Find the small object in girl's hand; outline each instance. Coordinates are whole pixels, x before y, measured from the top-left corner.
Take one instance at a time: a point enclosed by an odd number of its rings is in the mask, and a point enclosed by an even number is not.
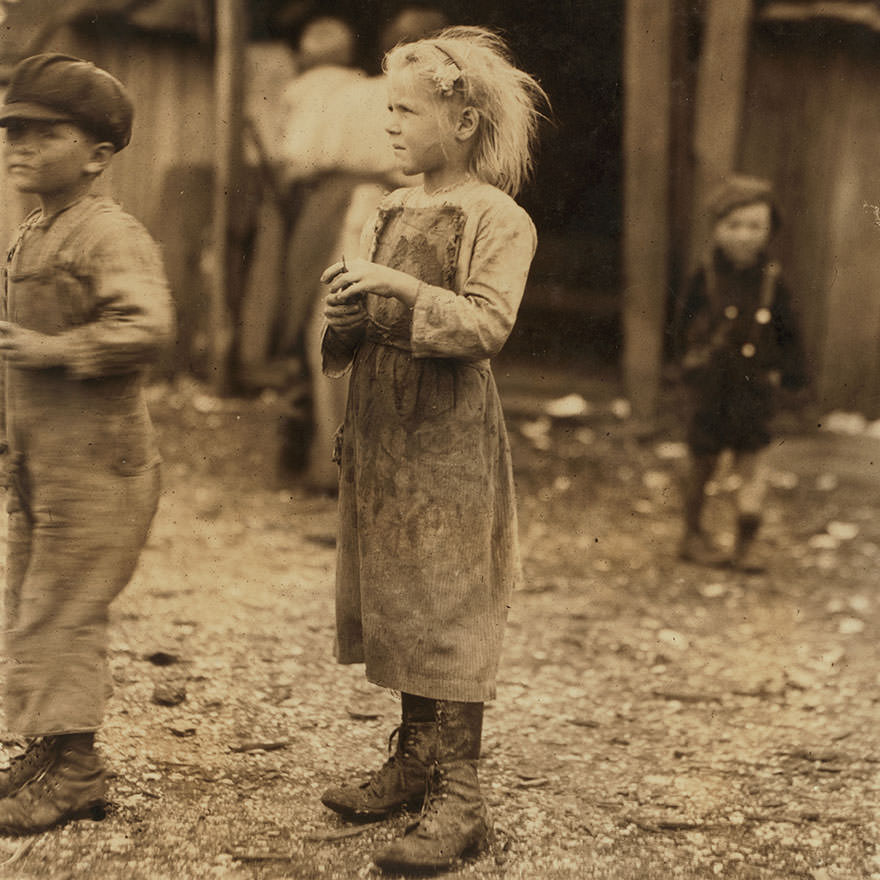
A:
[[[358,292],[351,295],[347,301],[352,304],[363,298],[363,293]],[[347,272],[348,270],[344,253],[341,257],[342,268],[340,274]],[[347,284],[340,289],[340,293],[345,291],[349,285]]]
[[[341,255],[340,262],[341,268],[331,276],[327,277],[324,283],[331,284],[335,278],[342,274],[347,273],[348,269],[345,256]],[[345,289],[348,285],[346,285],[339,289],[341,291]]]

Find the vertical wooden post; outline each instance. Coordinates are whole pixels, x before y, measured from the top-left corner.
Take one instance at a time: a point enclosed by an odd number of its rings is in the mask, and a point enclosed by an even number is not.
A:
[[[227,391],[229,382],[229,361],[234,332],[229,305],[231,298],[230,284],[235,275],[231,272],[230,245],[230,228],[236,201],[241,192],[243,161],[242,155],[245,45],[248,32],[245,0],[216,0],[216,49],[214,79],[216,100],[215,113],[215,157],[213,207],[213,248],[210,285],[210,353],[213,388],[219,393]]]
[[[624,383],[634,418],[640,423],[650,423],[656,415],[662,362],[662,344],[668,274],[670,227],[669,207],[671,54],[673,33],[673,0],[626,0],[624,42],[624,179],[623,269],[624,281],[623,314],[624,345],[623,360]]]
[[[742,128],[742,114],[746,85],[750,30],[753,11],[753,0],[707,0],[705,24],[698,71],[693,152],[695,165],[694,169],[693,218],[689,265],[693,268],[705,249],[709,232],[705,219],[705,201],[722,179],[737,169]]]

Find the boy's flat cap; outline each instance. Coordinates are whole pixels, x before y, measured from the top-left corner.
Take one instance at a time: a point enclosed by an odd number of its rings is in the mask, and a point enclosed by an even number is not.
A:
[[[769,204],[776,224],[779,220],[777,203],[771,182],[765,179],[748,175],[734,174],[726,178],[710,195],[707,201],[708,212],[713,221],[717,222],[737,208],[761,202]]]
[[[13,70],[3,105],[0,109],[0,127],[15,119],[36,119],[72,122],[101,139],[111,142],[118,152],[130,142],[133,117],[133,105],[123,85],[109,73],[89,62],[72,56],[54,53],[44,53],[24,59]]]

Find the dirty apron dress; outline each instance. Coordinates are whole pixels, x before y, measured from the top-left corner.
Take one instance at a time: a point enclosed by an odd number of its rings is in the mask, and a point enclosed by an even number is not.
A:
[[[8,531],[5,647],[7,659],[4,704],[8,728],[18,735],[31,736],[94,730],[100,725],[110,682],[105,663],[109,604],[131,578],[157,505],[159,493],[159,457],[144,398],[139,363],[168,340],[172,309],[157,252],[145,230],[107,199],[87,198],[48,221],[25,226],[7,262],[3,318],[44,334],[70,334],[71,359],[65,368],[25,369],[1,362],[5,385],[5,423],[8,446]],[[108,255],[104,265],[90,267],[86,259],[97,247]]]
[[[487,358],[414,357],[411,348],[413,312],[395,299],[367,295],[368,325],[354,356],[340,455],[340,523],[337,568],[337,657],[341,663],[365,662],[367,679],[381,686],[436,699],[481,701],[494,698],[496,674],[510,595],[519,574],[515,503],[510,453],[499,397]],[[404,203],[380,211],[370,259],[419,277],[425,284],[454,291],[458,266],[470,256],[460,253],[467,218],[462,206],[411,207]],[[512,285],[511,326],[531,257],[533,227],[525,214],[510,200],[526,240],[517,262],[526,264]]]

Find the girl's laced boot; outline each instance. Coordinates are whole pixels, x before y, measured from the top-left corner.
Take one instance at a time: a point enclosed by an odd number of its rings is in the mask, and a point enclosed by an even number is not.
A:
[[[420,807],[425,795],[428,773],[436,737],[436,724],[432,722],[419,722],[405,721],[389,736],[389,759],[367,779],[359,784],[345,784],[327,789],[320,798],[324,805],[347,818],[363,821],[375,821],[383,819],[399,808],[405,806],[415,809]],[[397,739],[396,751],[391,750],[395,735]]]
[[[18,835],[38,833],[74,819],[91,817],[97,819],[103,817],[106,791],[106,775],[103,763],[94,749],[92,733],[63,735],[56,737],[57,745],[53,760],[36,776],[23,785],[18,792],[0,801],[0,833]]]
[[[477,764],[479,755],[483,704],[446,701],[438,701],[438,744],[437,759],[432,770],[425,802],[419,819],[408,827],[404,837],[385,848],[374,857],[375,864],[385,871],[408,873],[443,870],[452,867],[464,855],[482,849],[487,845],[491,829],[487,808],[481,793],[477,773]]]
[[[8,797],[16,793],[28,782],[37,776],[53,762],[57,749],[57,737],[48,736],[35,738],[30,740],[24,752],[20,754],[13,756],[8,767],[0,769],[0,798]]]

